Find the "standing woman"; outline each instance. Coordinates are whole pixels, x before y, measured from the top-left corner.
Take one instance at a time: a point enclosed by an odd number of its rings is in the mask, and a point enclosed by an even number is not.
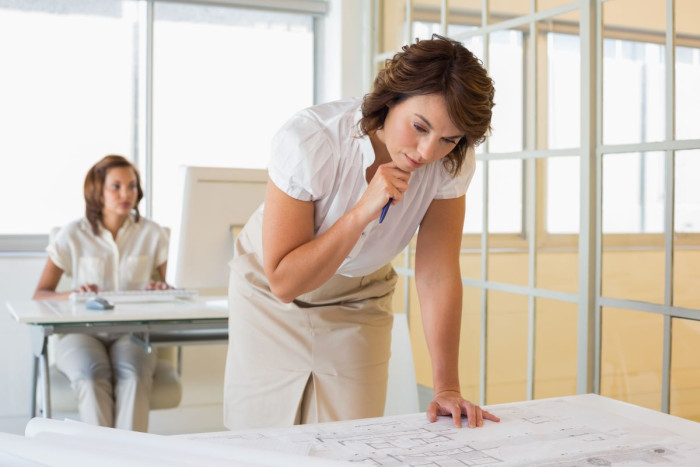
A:
[[[135,166],[122,156],[108,155],[95,164],[87,173],[84,186],[86,217],[70,223],[61,229],[47,248],[49,257],[34,295],[34,300],[67,299],[70,292],[59,293],[55,291],[60,278],[64,273],[71,277],[74,291],[161,289],[169,288],[164,282],[150,280],[153,271],[157,271],[161,278],[165,277],[168,249],[167,235],[159,225],[140,216],[137,205],[143,196],[139,175]],[[60,337],[57,345],[56,367],[69,378],[79,401],[79,410],[82,421],[102,426],[147,432],[151,389],[157,361],[156,353],[149,354],[144,347],[132,340],[130,335],[107,335],[69,334]]]
[[[253,215],[237,239],[231,264],[229,338],[225,390],[225,424],[232,429],[277,426],[382,416],[385,403],[392,322],[391,300],[397,277],[389,262],[408,244],[418,229],[415,263],[415,275],[426,338],[432,362],[434,395],[426,414],[432,422],[440,415],[450,415],[458,427],[464,413],[470,426],[481,426],[484,419],[499,420],[461,396],[458,374],[458,354],[462,298],[459,258],[465,210],[465,194],[475,169],[474,146],[482,141],[490,127],[494,92],[493,83],[478,59],[458,42],[437,35],[405,47],[390,60],[376,78],[372,92],[359,99],[322,104],[299,112],[283,126],[273,140],[265,205]],[[379,216],[387,202],[391,206],[381,224]]]

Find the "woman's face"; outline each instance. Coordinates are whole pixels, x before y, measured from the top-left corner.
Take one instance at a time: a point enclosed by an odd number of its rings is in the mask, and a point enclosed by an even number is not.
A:
[[[410,97],[390,107],[382,129],[378,133],[385,144],[391,158],[400,169],[411,172],[423,166],[440,160],[452,151],[463,136],[463,132],[456,128],[448,115],[444,97],[439,94],[429,94]]]
[[[114,167],[107,170],[103,190],[103,215],[109,215],[126,216],[133,210],[136,204],[138,196],[138,189],[136,175],[133,169],[126,167]]]

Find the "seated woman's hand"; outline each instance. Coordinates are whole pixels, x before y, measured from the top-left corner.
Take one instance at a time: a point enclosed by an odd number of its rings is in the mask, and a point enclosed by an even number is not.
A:
[[[87,283],[89,284],[84,284],[80,286],[77,290],[77,292],[95,292],[95,293],[99,292],[99,287],[95,284],[91,284]]]
[[[171,286],[164,282],[158,281],[149,280],[149,281],[146,287],[146,290],[166,290],[171,289]]]
[[[426,415],[430,422],[435,422],[438,415],[452,416],[455,427],[461,427],[462,423],[461,419],[462,415],[467,416],[468,427],[482,427],[484,418],[498,423],[501,419],[462,397],[460,391],[446,391],[438,392],[427,408]]]

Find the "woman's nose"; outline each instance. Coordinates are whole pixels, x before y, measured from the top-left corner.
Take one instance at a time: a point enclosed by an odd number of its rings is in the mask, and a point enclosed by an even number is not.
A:
[[[419,153],[422,159],[427,162],[430,162],[434,160],[438,154],[439,149],[438,148],[436,139],[431,138],[427,138],[422,140],[421,144],[418,149],[419,149]]]

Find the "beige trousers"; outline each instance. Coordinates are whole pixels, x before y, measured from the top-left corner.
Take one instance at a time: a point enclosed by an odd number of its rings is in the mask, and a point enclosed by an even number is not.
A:
[[[60,337],[57,345],[56,360],[57,369],[64,373],[69,379],[78,399],[78,406],[81,420],[95,425],[146,432],[148,427],[150,404],[150,395],[158,357],[155,352],[148,354],[143,346],[132,341],[129,335],[103,337],[84,334],[67,334]]]
[[[234,258],[231,263],[229,295],[229,345],[226,366],[224,402],[224,423],[230,429],[243,429],[290,426],[294,424],[323,422],[383,416],[385,402],[392,327],[391,298],[398,277],[389,264],[368,276],[352,278],[336,275],[315,291],[305,294],[288,304],[282,303],[270,291],[260,259],[244,230],[237,239]]]

